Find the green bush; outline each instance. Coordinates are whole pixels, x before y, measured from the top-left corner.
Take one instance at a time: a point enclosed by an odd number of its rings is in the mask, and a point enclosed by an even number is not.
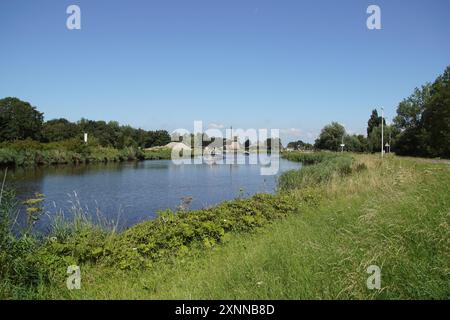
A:
[[[162,211],[156,219],[142,223],[132,227],[121,234],[110,244],[104,247],[102,261],[108,264],[118,264],[122,269],[145,267],[163,258],[186,253],[190,246],[203,246],[209,248],[227,239],[227,234],[231,232],[248,232],[267,224],[274,220],[298,211],[299,205],[291,198],[284,195],[276,195],[260,194],[248,199],[239,199],[223,203],[215,207],[188,212],[174,212],[170,210]]]

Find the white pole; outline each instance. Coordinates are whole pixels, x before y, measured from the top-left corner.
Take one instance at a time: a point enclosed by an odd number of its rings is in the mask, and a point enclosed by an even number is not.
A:
[[[381,125],[381,155],[383,158],[384,152],[384,126],[383,124],[384,120],[383,122],[384,116],[383,111],[384,111],[382,106],[381,111],[381,119],[382,117],[381,122],[382,122]]]

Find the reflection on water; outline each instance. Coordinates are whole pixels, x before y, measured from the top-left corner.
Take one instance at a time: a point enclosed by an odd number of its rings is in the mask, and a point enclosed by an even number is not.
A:
[[[43,229],[52,215],[61,209],[67,212],[75,193],[82,206],[95,216],[98,209],[109,220],[117,220],[120,216],[120,226],[125,227],[146,219],[153,218],[158,210],[169,208],[174,209],[180,204],[180,199],[187,196],[194,197],[190,209],[196,209],[216,204],[221,201],[233,199],[242,195],[247,196],[261,192],[274,192],[276,187],[276,178],[282,171],[298,168],[299,164],[280,159],[280,170],[277,176],[260,176],[260,165],[253,164],[257,159],[246,157],[238,161],[247,164],[201,164],[191,165],[187,164],[177,165],[169,160],[84,165],[80,166],[61,166],[32,168],[28,169],[19,168],[8,171],[7,184],[15,187],[19,199],[25,199],[33,196],[36,192],[43,193],[46,197],[44,207],[46,214],[38,225],[38,229]]]

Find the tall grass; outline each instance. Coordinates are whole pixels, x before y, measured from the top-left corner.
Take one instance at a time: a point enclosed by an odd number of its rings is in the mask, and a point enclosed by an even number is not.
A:
[[[1,185],[0,194],[0,287],[0,298],[8,298],[12,296],[21,296],[27,293],[29,287],[37,285],[41,277],[39,272],[34,264],[30,261],[29,256],[33,253],[36,248],[36,240],[26,234],[18,237],[13,231],[14,223],[17,213],[17,203],[14,191],[6,189],[5,183],[6,173]]]
[[[300,162],[304,164],[305,165],[316,164],[321,162],[327,159],[336,157],[337,155],[336,153],[332,152],[320,151],[322,152],[301,152],[295,151],[293,152],[284,152],[282,153],[282,157],[288,160],[296,162]]]
[[[61,211],[52,222],[48,234],[44,235],[33,232],[33,227],[36,219],[28,219],[28,226],[18,229],[15,222],[19,213],[14,190],[7,189],[3,180],[0,191],[0,299],[9,298],[35,298],[39,287],[64,280],[66,267],[72,264],[83,263],[96,260],[99,254],[98,248],[105,245],[114,238],[117,228],[117,224],[109,224],[98,212],[96,221],[94,223],[92,213],[83,208],[75,194],[68,216]],[[35,204],[37,199],[30,199],[25,202]],[[36,214],[38,210],[30,210],[31,214]]]
[[[347,176],[356,171],[357,172],[365,169],[366,167],[363,163],[355,162],[352,156],[348,155],[338,155],[330,153],[311,153],[307,154],[303,153],[293,152],[288,155],[290,160],[302,162],[305,164],[315,164],[313,165],[307,165],[298,170],[291,170],[284,173],[278,178],[278,186],[281,191],[286,191],[301,188],[315,186],[330,182],[335,178]]]

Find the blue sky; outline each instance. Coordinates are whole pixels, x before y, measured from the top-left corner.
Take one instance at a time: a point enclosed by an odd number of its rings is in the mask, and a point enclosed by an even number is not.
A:
[[[205,123],[244,128],[281,128],[285,140],[300,138],[311,142],[324,125],[332,121],[339,121],[351,132],[364,132],[371,109],[383,105],[388,118],[393,118],[397,104],[411,93],[414,88],[434,79],[450,64],[450,0],[414,1],[369,1],[229,0],[109,0],[72,0],[0,1],[0,97],[15,96],[30,102],[45,114],[45,120],[62,117],[75,121],[81,118],[112,120],[147,129],[192,129],[194,120],[201,120]],[[81,7],[82,30],[67,30],[66,25],[66,8],[73,3]],[[371,4],[379,5],[382,13],[382,31],[366,29],[367,7]]]

